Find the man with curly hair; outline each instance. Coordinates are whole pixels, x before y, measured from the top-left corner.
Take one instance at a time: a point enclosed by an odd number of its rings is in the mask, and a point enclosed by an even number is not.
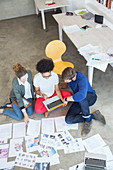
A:
[[[36,70],[40,73],[37,73],[34,77],[34,84],[36,95],[36,97],[35,110],[37,114],[41,114],[47,111],[46,107],[44,106],[43,101],[47,99],[48,98],[54,97],[54,96],[58,95],[58,96],[64,104],[65,103],[66,103],[64,99],[66,97],[71,96],[71,93],[67,91],[60,91],[58,84],[59,84],[59,80],[58,75],[54,72],[52,71],[54,67],[54,63],[53,63],[52,59],[43,59],[39,61],[36,66]]]

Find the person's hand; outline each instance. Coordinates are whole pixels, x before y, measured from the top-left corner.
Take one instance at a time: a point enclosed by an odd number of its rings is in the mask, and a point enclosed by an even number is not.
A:
[[[66,99],[62,99],[62,101],[65,105],[65,107],[68,103],[69,102],[64,100]]]
[[[24,121],[27,126],[28,126],[29,120],[29,118],[27,114],[24,116]]]
[[[46,94],[42,93],[43,98],[46,100],[48,97]]]

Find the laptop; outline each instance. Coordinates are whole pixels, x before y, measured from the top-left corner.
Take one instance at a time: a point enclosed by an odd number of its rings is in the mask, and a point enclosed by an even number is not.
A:
[[[47,109],[49,111],[54,110],[54,109],[64,105],[64,104],[58,96],[54,96],[54,97],[47,99],[44,101],[43,102],[43,103]]]
[[[89,153],[85,153],[85,170],[105,170],[106,168],[106,155],[101,154]]]

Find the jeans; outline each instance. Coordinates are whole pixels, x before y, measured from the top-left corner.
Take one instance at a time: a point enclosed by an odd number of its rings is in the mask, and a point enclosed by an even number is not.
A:
[[[89,106],[91,106],[95,103],[97,99],[97,95],[93,93],[88,92],[87,95],[87,97],[83,100],[79,102],[73,102],[73,103],[69,109],[65,118],[66,123],[69,124],[79,123],[84,122],[85,118],[89,118],[90,116]]]
[[[3,115],[7,115],[17,120],[20,120],[24,118],[23,112],[22,112],[18,106],[14,103],[12,104],[13,110],[5,110],[4,108]],[[29,116],[33,114],[34,110],[32,99],[33,98],[28,98],[30,99],[26,99],[32,104],[27,108],[26,107],[26,111]]]

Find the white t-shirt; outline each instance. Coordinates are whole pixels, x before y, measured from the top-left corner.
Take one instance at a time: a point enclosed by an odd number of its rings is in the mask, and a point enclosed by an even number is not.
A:
[[[53,72],[51,72],[51,76],[47,79],[42,77],[44,76],[41,75],[41,73],[37,73],[34,77],[34,78],[33,82],[35,87],[39,87],[41,92],[42,93],[46,94],[48,97],[52,96],[54,94],[55,90],[55,84],[56,86],[59,82],[59,79],[57,74]],[[40,95],[36,95],[37,98],[42,97]]]
[[[17,78],[19,83],[19,85],[24,85],[25,89],[25,95],[24,96],[26,99],[31,98],[32,98],[31,88],[29,82],[27,81],[24,82],[26,83],[22,83],[19,78]]]

